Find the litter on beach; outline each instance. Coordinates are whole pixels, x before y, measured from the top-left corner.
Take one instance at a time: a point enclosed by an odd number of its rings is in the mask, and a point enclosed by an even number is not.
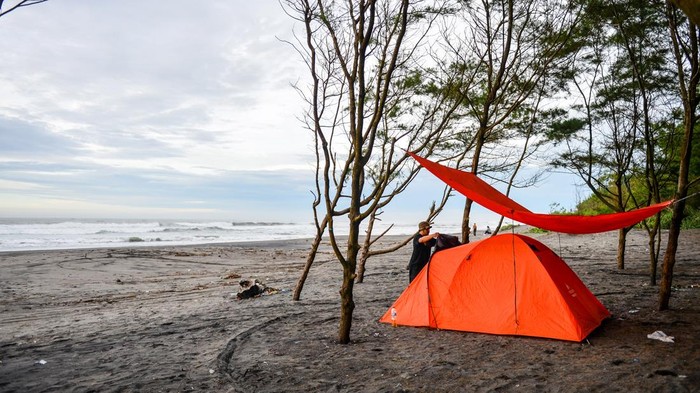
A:
[[[664,342],[674,343],[674,338],[675,337],[666,335],[664,332],[660,331],[656,331],[652,333],[647,335],[648,338],[658,340]]]

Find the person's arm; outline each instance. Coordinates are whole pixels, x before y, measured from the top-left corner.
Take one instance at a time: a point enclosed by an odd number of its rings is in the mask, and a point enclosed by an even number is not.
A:
[[[427,243],[428,242],[433,239],[437,239],[438,235],[439,237],[439,232],[437,232],[424,236],[422,236],[418,241],[423,244]]]

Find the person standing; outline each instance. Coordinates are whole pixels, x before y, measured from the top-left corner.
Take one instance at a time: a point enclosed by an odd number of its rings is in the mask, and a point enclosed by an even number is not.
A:
[[[423,221],[418,224],[418,231],[413,238],[413,250],[409,264],[409,283],[413,281],[413,280],[428,262],[431,255],[431,249],[436,243],[436,239],[440,234],[437,232],[430,234],[431,226],[429,222]]]
[[[477,234],[477,225],[475,222],[473,225],[473,235],[476,236]]]

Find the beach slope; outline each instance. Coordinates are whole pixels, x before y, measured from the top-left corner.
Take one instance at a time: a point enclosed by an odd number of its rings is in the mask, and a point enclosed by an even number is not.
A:
[[[128,391],[161,392],[204,391],[210,392],[349,391],[646,391],[679,392],[699,391],[700,372],[700,231],[683,231],[675,272],[670,311],[657,312],[658,288],[649,284],[645,232],[631,231],[625,271],[616,269],[616,232],[581,236],[550,234],[532,235],[561,256],[613,315],[581,343],[554,340],[399,327],[378,323],[379,318],[406,287],[409,249],[369,259],[364,283],[355,286],[355,307],[351,345],[336,344],[339,309],[340,266],[326,245],[319,255],[298,303],[290,297],[305,261],[310,240],[172,247],[41,251],[0,253],[0,311],[0,392],[119,392]],[[238,301],[240,279],[257,279],[273,289],[269,295]],[[647,338],[657,330],[675,338],[673,343]]]

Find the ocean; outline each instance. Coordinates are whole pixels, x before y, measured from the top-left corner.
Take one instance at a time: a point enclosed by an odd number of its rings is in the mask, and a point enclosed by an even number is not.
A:
[[[286,240],[292,239],[311,238],[315,237],[315,227],[311,224],[262,222],[208,221],[184,220],[90,219],[9,219],[0,219],[0,251],[42,250],[115,247],[187,245],[255,241]],[[388,235],[409,235],[416,232],[415,224],[409,225],[398,225],[392,228]],[[342,235],[347,234],[347,226],[338,225],[335,234]],[[380,228],[375,230],[375,235],[381,232]],[[445,227],[441,232],[450,233]],[[451,231],[459,231],[455,225]]]

